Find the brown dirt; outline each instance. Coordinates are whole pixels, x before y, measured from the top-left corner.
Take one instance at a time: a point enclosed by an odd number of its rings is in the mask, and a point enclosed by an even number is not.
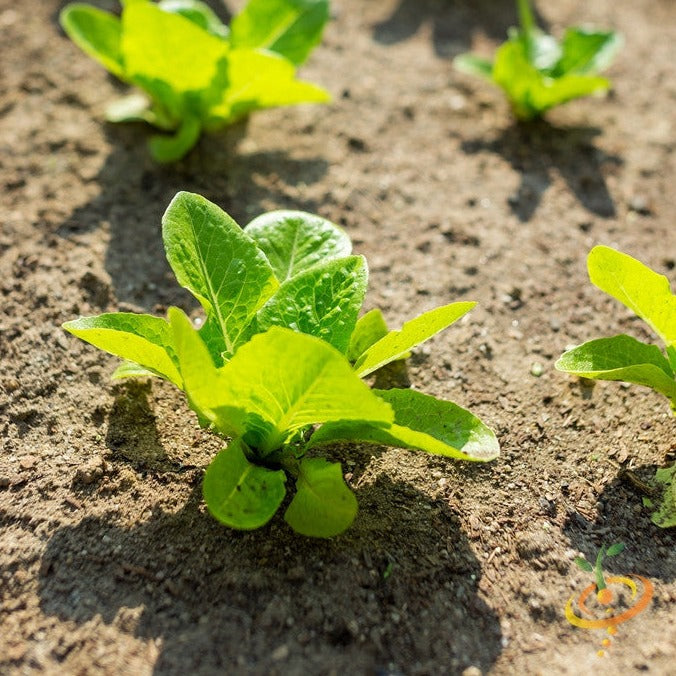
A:
[[[571,22],[614,26],[624,32],[627,44],[610,72],[617,88],[608,99],[575,102],[549,115],[549,124],[515,127],[499,91],[453,71],[451,57],[471,47],[488,53],[515,20],[512,0],[336,0],[326,37],[303,73],[331,89],[333,105],[268,111],[218,136],[209,137],[180,165],[162,169],[149,161],[144,127],[104,125],[101,111],[122,89],[63,36],[55,22],[61,1],[0,2],[0,184],[4,193],[0,242],[0,347],[2,358],[0,401],[0,669],[3,673],[266,674],[623,673],[671,673],[676,655],[676,557],[673,534],[653,527],[636,486],[622,477],[620,465],[646,480],[674,449],[674,423],[665,400],[645,389],[604,382],[590,389],[552,369],[565,345],[620,331],[649,338],[641,324],[587,282],[585,255],[596,242],[618,246],[675,280],[676,236],[674,109],[676,101],[675,5],[668,0],[607,0],[540,3],[541,19],[555,32]],[[201,192],[243,223],[267,209],[286,207],[311,210],[343,225],[371,264],[370,306],[380,306],[393,326],[427,308],[455,300],[480,301],[472,316],[413,354],[407,374],[415,387],[470,407],[498,432],[503,448],[501,460],[485,466],[464,466],[409,451],[336,447],[357,492],[361,513],[346,535],[327,542],[296,537],[279,517],[259,532],[239,533],[222,527],[206,514],[200,498],[201,473],[219,443],[199,428],[180,395],[160,382],[111,385],[115,360],[64,334],[59,324],[78,315],[125,309],[162,313],[170,303],[196,309],[174,282],[164,258],[159,233],[160,216],[178,188]],[[605,659],[595,656],[604,635],[571,627],[562,615],[565,601],[591,581],[571,560],[619,540],[627,552],[608,562],[608,571],[648,575],[657,589],[650,609],[621,627]],[[545,369],[539,378],[530,374],[534,362]]]

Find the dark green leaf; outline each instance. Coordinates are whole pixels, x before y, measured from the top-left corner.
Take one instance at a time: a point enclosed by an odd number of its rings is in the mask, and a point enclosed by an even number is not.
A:
[[[254,49],[266,49],[284,56],[296,65],[303,63],[311,51],[320,41],[324,26],[329,18],[329,0],[249,0],[245,7],[231,22],[231,38],[233,46]]]
[[[615,556],[619,554],[624,551],[625,547],[624,543],[616,543],[607,548],[606,556],[610,557]]]
[[[576,557],[573,562],[581,569],[586,572],[593,572],[593,567],[587,560],[582,557]]]
[[[585,74],[592,73],[597,73],[605,69],[611,62],[622,43],[621,37],[617,33],[610,31],[598,31],[582,28],[569,28],[566,32],[562,44],[562,56],[556,67],[555,75],[559,76],[571,73]]]

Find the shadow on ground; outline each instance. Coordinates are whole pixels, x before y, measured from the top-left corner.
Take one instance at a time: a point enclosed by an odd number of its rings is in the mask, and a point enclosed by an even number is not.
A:
[[[374,26],[374,37],[377,42],[386,45],[393,45],[412,37],[425,26],[431,24],[434,48],[437,55],[443,57],[453,57],[460,53],[471,49],[473,35],[479,30],[498,43],[506,40],[508,28],[517,24],[518,20],[513,0],[399,0],[398,4],[390,16]],[[536,12],[536,19],[541,27],[546,29],[547,25]]]
[[[404,482],[394,482],[386,475],[373,476],[356,491],[361,510],[353,527],[343,536],[327,541],[304,538],[293,533],[278,514],[265,528],[250,532],[233,531],[218,524],[205,510],[201,498],[201,470],[172,463],[162,447],[147,402],[148,390],[139,384],[120,387],[106,441],[112,453],[110,472],[131,468],[139,480],[117,490],[145,495],[139,506],[139,521],[131,527],[121,527],[115,515],[88,516],[78,523],[59,528],[48,541],[40,568],[39,591],[41,609],[47,614],[82,625],[97,617],[141,639],[157,639],[161,649],[154,673],[270,672],[274,667],[290,673],[320,673],[331,667],[338,673],[399,673],[404,665],[417,673],[435,673],[442,664],[452,674],[473,665],[486,672],[502,650],[498,616],[477,594],[481,570],[455,515],[444,500],[435,501]],[[157,505],[141,514],[152,500],[152,481],[175,486],[176,510]],[[77,488],[83,501],[95,500],[101,487],[88,485]],[[370,463],[370,452],[353,454],[359,475]],[[142,421],[135,438],[129,428],[134,419]],[[118,497],[133,506],[132,494]]]
[[[511,209],[522,222],[530,220],[551,183],[553,174],[559,174],[583,206],[600,217],[609,218],[616,216],[616,210],[604,176],[622,164],[621,158],[606,153],[594,145],[593,139],[602,132],[597,128],[577,127],[555,127],[542,119],[526,123],[516,123],[506,129],[496,138],[467,140],[460,145],[464,151],[470,154],[489,152],[501,155],[521,177],[521,183],[517,191],[509,200]]]
[[[599,497],[599,512],[592,522],[577,512],[570,512],[563,530],[569,538],[573,547],[584,553],[588,561],[594,562],[600,548],[618,542],[625,543],[625,549],[620,555],[604,560],[604,569],[619,575],[638,574],[667,582],[676,579],[676,532],[672,529],[661,529],[652,523],[650,516],[652,510],[642,506],[642,501],[646,494],[639,486],[650,487],[656,470],[656,466],[644,466],[632,469],[631,478],[621,470],[613,481],[606,485]],[[640,484],[635,481],[640,478]]]
[[[60,528],[48,542],[41,568],[39,599],[44,612],[82,625],[99,614],[105,623],[121,624],[129,609],[142,609],[133,633],[140,638],[161,638],[162,649],[154,673],[211,673],[216,669],[268,669],[274,665],[272,650],[284,645],[290,670],[302,662],[311,674],[332,664],[338,673],[390,673],[388,665],[420,665],[424,674],[444,663],[452,673],[474,664],[485,672],[500,654],[500,629],[494,612],[476,595],[480,566],[471,552],[454,516],[419,497],[406,500],[408,511],[399,502],[411,489],[383,478],[358,493],[362,510],[372,514],[356,523],[349,535],[325,543],[295,536],[278,518],[260,532],[240,533],[223,528],[201,509],[200,488],[196,485],[185,505],[176,514],[158,510],[147,520],[127,529],[115,525],[113,518],[87,517],[76,525]],[[389,638],[395,634],[406,652],[392,653]],[[400,510],[396,518],[390,517],[392,505]]]
[[[116,300],[150,312],[155,305],[180,304],[187,296],[181,293],[165,259],[161,237],[161,216],[178,190],[195,191],[218,204],[242,225],[269,208],[269,203],[315,212],[318,204],[288,194],[297,186],[315,183],[326,174],[328,165],[324,159],[296,159],[281,151],[245,152],[239,148],[247,130],[245,120],[217,134],[203,136],[198,145],[184,160],[172,166],[163,166],[153,162],[147,149],[147,142],[152,130],[142,125],[107,126],[106,131],[112,150],[94,180],[101,189],[98,195],[74,211],[59,227],[58,234],[68,238],[101,228],[107,222],[109,242],[105,254],[105,267],[110,276]]]

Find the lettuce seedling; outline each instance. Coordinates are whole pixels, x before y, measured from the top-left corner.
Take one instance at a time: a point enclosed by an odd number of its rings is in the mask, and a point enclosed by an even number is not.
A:
[[[644,505],[648,507],[657,507],[652,515],[652,522],[663,528],[671,528],[676,527],[676,463],[669,467],[657,469],[655,476],[655,480],[657,492],[662,493],[657,505],[652,499],[646,498],[643,499]]]
[[[590,379],[623,381],[647,386],[663,394],[670,400],[672,409],[676,415],[676,297],[671,292],[669,280],[630,256],[605,246],[595,246],[588,255],[588,270],[591,281],[600,289],[618,300],[648,324],[664,343],[666,354],[657,345],[647,344],[627,335],[592,340],[565,352],[555,364],[559,370]]]
[[[369,442],[420,450],[457,459],[484,461],[497,457],[500,448],[494,433],[475,416],[455,404],[414,391],[369,389],[362,378],[391,362],[406,357],[412,349],[466,314],[476,304],[469,302],[453,303],[427,312],[391,332],[377,309],[358,317],[366,292],[368,270],[364,257],[353,255],[348,235],[329,221],[303,212],[279,211],[262,215],[241,229],[225,212],[199,195],[183,192],[174,197],[163,218],[163,238],[168,259],[180,284],[189,290],[201,304],[206,318],[198,330],[178,308],[170,308],[167,319],[144,314],[111,313],[69,321],[63,327],[88,342],[126,360],[114,377],[154,375],[166,379],[184,391],[201,424],[232,441],[209,464],[202,489],[209,511],[225,525],[242,529],[258,528],[269,520],[283,501],[289,476],[295,481],[296,492],[284,515],[288,523],[301,534],[326,538],[344,531],[355,518],[356,499],[344,482],[340,465],[317,456],[322,446],[339,440]]]
[[[461,71],[488,79],[503,89],[511,105],[514,114],[518,119],[527,120],[542,116],[549,109],[574,99],[610,89],[610,82],[597,74],[609,65],[621,44],[621,38],[618,33],[611,31],[598,31],[582,27],[567,28],[561,43],[537,27],[528,0],[517,0],[521,27],[510,29],[508,40],[499,47],[492,62],[471,54],[462,54],[455,59],[454,64]]]
[[[592,340],[565,352],[555,364],[558,370],[591,379],[629,382],[649,387],[665,395],[671,403],[672,411],[676,417],[676,295],[672,295],[669,280],[630,256],[605,246],[595,246],[588,255],[588,270],[591,281],[599,288],[618,300],[647,323],[665,345],[665,353],[657,345],[645,343],[627,335]],[[651,518],[660,527],[673,527],[676,523],[676,465],[669,468],[658,469],[655,478],[663,493],[661,504]],[[647,506],[654,506],[651,500]]]
[[[120,17],[81,3],[70,4],[61,12],[60,21],[65,31],[80,48],[121,80],[141,89],[145,94],[134,94],[112,104],[107,111],[107,120],[115,122],[144,121],[166,132],[150,138],[150,152],[158,162],[171,162],[180,159],[195,145],[202,131],[216,131],[258,109],[308,102],[327,102],[330,97],[323,88],[296,79],[296,67],[303,63],[319,40],[328,17],[328,0],[251,0],[233,20],[230,27],[225,26],[207,5],[197,0],[162,0],[157,4],[148,0],[122,0],[123,9]]]

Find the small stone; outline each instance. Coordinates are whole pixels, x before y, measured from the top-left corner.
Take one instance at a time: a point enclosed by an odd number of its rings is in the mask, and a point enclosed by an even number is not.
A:
[[[648,216],[652,214],[652,210],[648,201],[645,196],[641,195],[634,195],[629,201],[628,205],[630,210],[640,215]]]
[[[36,456],[29,455],[24,457],[19,461],[19,465],[21,469],[27,470],[32,468],[36,465],[37,461]]]
[[[7,393],[11,393],[15,391],[19,388],[19,382],[16,378],[12,377],[8,377],[3,381],[2,385]]]
[[[287,573],[287,580],[295,582],[299,582],[305,579],[306,575],[306,571],[304,567],[299,565],[300,566],[295,566],[289,569]]]
[[[471,667],[468,667],[462,671],[462,676],[482,676],[482,672],[478,667],[474,666],[469,666]]]
[[[289,655],[289,648],[287,644],[282,644],[274,650],[271,654],[271,659],[276,662],[282,661],[287,659]]]
[[[74,478],[75,482],[88,485],[97,481],[103,477],[104,473],[104,466],[102,460],[98,459],[82,467],[77,470]]]
[[[538,362],[531,363],[530,374],[536,377],[540,377],[544,373],[544,368],[542,364]]]

